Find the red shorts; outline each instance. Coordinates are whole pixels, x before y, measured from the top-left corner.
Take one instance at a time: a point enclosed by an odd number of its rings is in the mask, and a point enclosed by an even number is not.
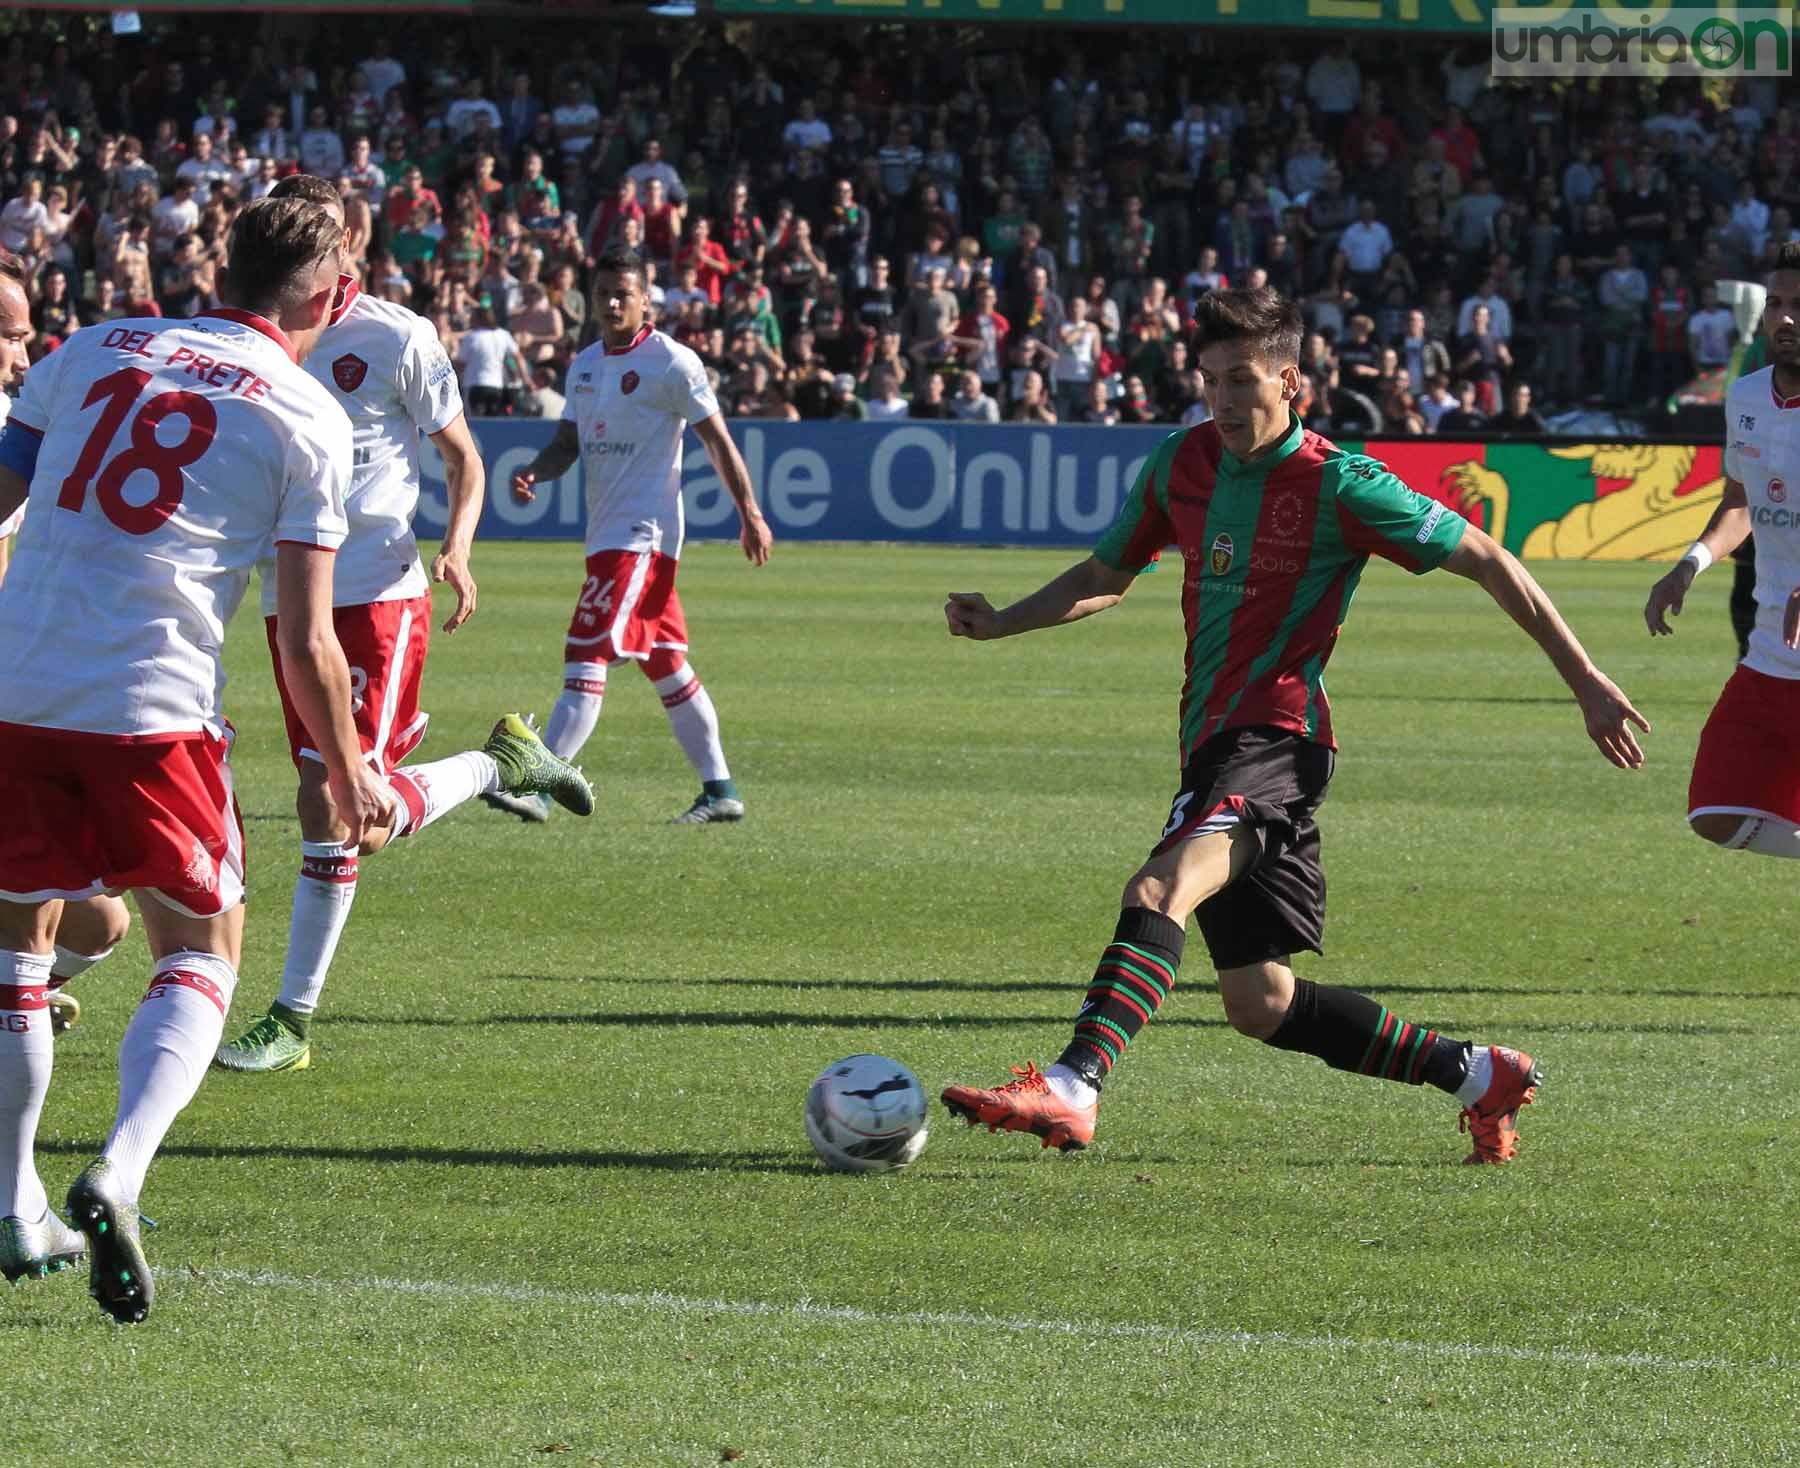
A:
[[[353,713],[362,753],[384,774],[395,768],[418,747],[425,734],[429,716],[419,709],[420,688],[430,636],[431,600],[430,596],[334,608],[334,628],[350,669]],[[288,693],[276,638],[276,617],[266,618],[266,628],[292,755],[295,763],[321,759]]]
[[[1690,783],[1688,816],[1704,813],[1774,815],[1800,826],[1800,680],[1777,678],[1740,666],[1728,681],[1703,730]]]
[[[106,891],[151,890],[175,910],[204,919],[235,908],[244,896],[243,834],[229,767],[230,739],[198,734],[164,742],[120,742],[106,737],[0,724],[0,860],[0,898],[21,903],[87,898]]]
[[[611,663],[623,658],[646,661],[654,650],[687,650],[687,628],[675,584],[677,560],[659,552],[603,550],[587,557],[587,576],[570,624],[565,651],[566,663]]]

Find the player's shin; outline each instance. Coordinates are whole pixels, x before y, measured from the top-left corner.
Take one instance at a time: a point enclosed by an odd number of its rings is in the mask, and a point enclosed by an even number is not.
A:
[[[101,1156],[111,1162],[128,1201],[136,1203],[149,1163],[174,1120],[195,1095],[220,1042],[237,975],[232,965],[217,954],[182,950],[157,962],[152,980],[121,1041],[118,1064],[120,1088],[118,1115]]]
[[[1096,1092],[1139,1031],[1150,1021],[1174,987],[1185,943],[1185,928],[1166,915],[1145,907],[1130,907],[1121,913],[1112,942],[1104,950],[1076,1021],[1073,1038],[1045,1077],[1068,1100],[1092,1099],[1081,1094],[1066,1094],[1064,1088],[1077,1079]]]
[[[654,676],[661,669],[651,668],[655,688],[664,706],[674,736],[710,794],[736,795],[735,788],[728,788],[731,776],[723,752],[718,718],[715,706],[690,664],[683,661],[664,676]]]
[[[1265,1042],[1274,1047],[1313,1055],[1334,1068],[1415,1085],[1428,1083],[1455,1095],[1469,1082],[1471,1046],[1403,1020],[1369,998],[1350,990],[1295,978],[1293,998],[1285,1017]]]
[[[0,949],[0,1215],[34,1221],[42,1217],[48,1202],[33,1157],[36,1130],[51,1078],[53,1055],[49,1010],[50,956]]]
[[[468,751],[439,761],[404,768],[391,774],[388,782],[400,801],[400,817],[394,833],[396,837],[413,835],[458,806],[478,796],[501,790],[501,782],[493,757],[480,751]]]
[[[550,714],[543,737],[545,745],[561,759],[572,760],[592,735],[602,710],[607,678],[607,667],[601,663],[572,663],[565,664],[564,688]]]
[[[302,862],[292,901],[289,938],[276,1014],[304,1039],[312,1013],[316,1011],[332,960],[354,903],[359,873],[358,847],[342,842],[301,842]]]

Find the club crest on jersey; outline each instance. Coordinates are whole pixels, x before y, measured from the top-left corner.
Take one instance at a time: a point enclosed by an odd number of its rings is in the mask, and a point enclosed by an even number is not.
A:
[[[1771,502],[1778,504],[1784,503],[1786,498],[1786,490],[1784,481],[1780,478],[1771,478],[1767,487],[1768,496]]]
[[[332,367],[333,380],[343,393],[353,393],[361,386],[366,377],[368,364],[356,354],[346,354],[334,360]]]
[[[641,380],[638,374],[634,370],[625,372],[620,381],[620,388],[623,393],[629,395],[635,391]]]
[[[1215,539],[1210,549],[1210,569],[1215,576],[1224,576],[1229,572],[1234,562],[1235,548],[1234,542],[1229,534],[1221,532]]]

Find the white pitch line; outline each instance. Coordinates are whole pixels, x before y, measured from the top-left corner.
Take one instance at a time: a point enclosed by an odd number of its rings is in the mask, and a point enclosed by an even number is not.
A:
[[[788,1303],[691,1298],[662,1291],[631,1293],[553,1289],[538,1286],[431,1281],[376,1277],[341,1279],[228,1269],[201,1270],[198,1278],[170,1272],[168,1284],[216,1282],[258,1288],[369,1292],[442,1299],[540,1303],[669,1315],[696,1315],[885,1327],[898,1326],[968,1329],[1100,1339],[1143,1339],[1196,1347],[1229,1347],[1247,1350],[1279,1348],[1329,1352],[1358,1351],[1414,1356],[1431,1361],[1490,1360],[1610,1369],[1627,1368],[1677,1372],[1768,1370],[1784,1375],[1800,1372],[1800,1363],[1775,1357],[1745,1362],[1720,1358],[1677,1358],[1648,1353],[1607,1353],[1482,1343],[1434,1342],[1303,1334],[1196,1329],[1141,1322],[1077,1322],[965,1312],[883,1312],[802,1301]]]

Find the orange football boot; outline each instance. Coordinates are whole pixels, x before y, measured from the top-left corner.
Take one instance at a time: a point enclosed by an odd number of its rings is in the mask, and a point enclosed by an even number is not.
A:
[[[942,1100],[950,1111],[973,1125],[985,1124],[990,1132],[1002,1130],[1028,1132],[1043,1138],[1043,1147],[1055,1146],[1066,1152],[1082,1149],[1092,1141],[1098,1104],[1081,1109],[1062,1100],[1030,1061],[1024,1068],[1011,1067],[1018,1080],[993,1090],[951,1085],[942,1092]]]
[[[1520,1108],[1533,1102],[1543,1076],[1529,1054],[1499,1046],[1491,1046],[1493,1077],[1486,1091],[1478,1102],[1460,1112],[1459,1130],[1470,1134],[1475,1150],[1463,1160],[1470,1165],[1510,1162],[1518,1150],[1517,1115]]]

